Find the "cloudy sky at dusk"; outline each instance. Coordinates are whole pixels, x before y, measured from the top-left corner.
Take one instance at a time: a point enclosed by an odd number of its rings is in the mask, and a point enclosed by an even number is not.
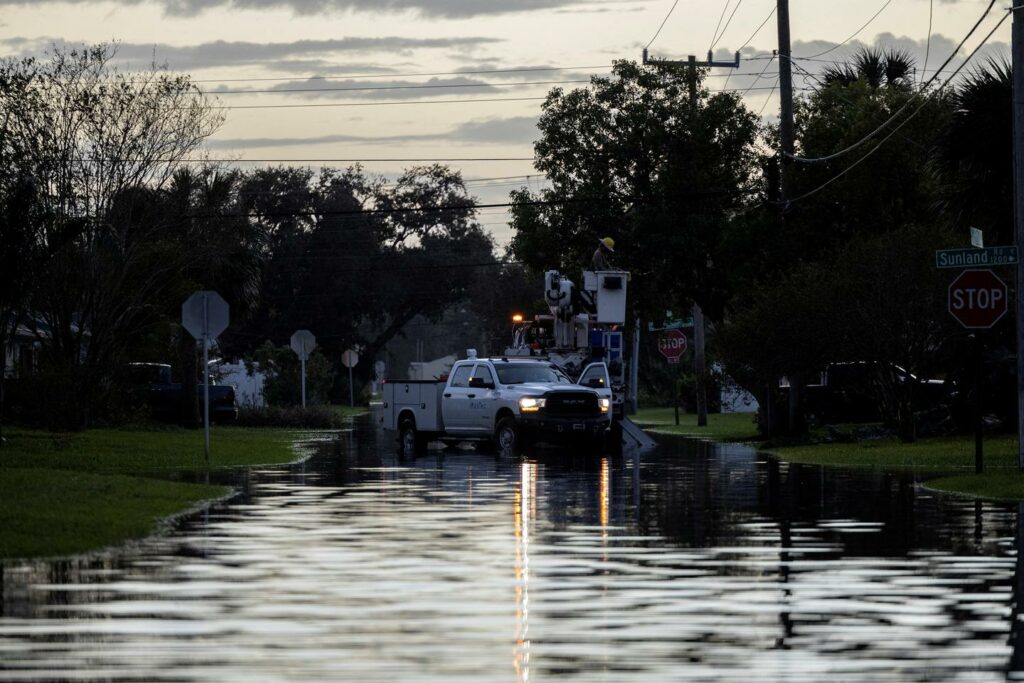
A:
[[[484,202],[502,202],[510,189],[521,185],[540,186],[529,160],[541,98],[551,87],[581,87],[592,74],[607,73],[613,59],[638,59],[673,4],[671,0],[133,0],[53,2],[0,0],[0,55],[40,55],[52,44],[119,41],[118,60],[126,69],[144,67],[154,60],[192,75],[226,107],[227,122],[208,144],[210,155],[220,158],[304,160],[317,167],[320,159],[366,160],[366,169],[392,176],[411,163],[391,159],[485,158],[496,160],[450,162],[470,180],[471,190]],[[795,87],[806,87],[810,74],[862,45],[903,47],[933,70],[944,61],[990,3],[985,0],[791,0]],[[705,56],[713,43],[719,59],[742,47],[743,63],[726,81],[727,69],[714,70],[708,87],[744,90],[750,107],[768,117],[775,116],[777,65],[769,58],[776,43],[775,20],[768,16],[776,0],[680,0],[650,49],[653,57],[683,58],[690,53]],[[1006,21],[977,58],[1009,56],[1010,21]],[[1007,12],[1002,1],[949,67],[953,68]],[[508,240],[504,210],[484,210],[481,220],[502,244]]]

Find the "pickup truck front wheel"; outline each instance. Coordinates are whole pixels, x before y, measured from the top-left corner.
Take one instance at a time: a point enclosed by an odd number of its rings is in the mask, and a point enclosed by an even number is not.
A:
[[[520,444],[520,435],[518,426],[514,418],[506,416],[498,421],[495,431],[495,442],[499,451],[511,451],[516,449]]]

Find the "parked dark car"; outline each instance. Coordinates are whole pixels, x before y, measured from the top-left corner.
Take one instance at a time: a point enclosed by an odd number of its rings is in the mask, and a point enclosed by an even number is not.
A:
[[[820,424],[875,422],[886,418],[885,412],[886,406],[883,378],[887,376],[901,385],[914,381],[913,404],[915,413],[951,408],[957,400],[958,392],[955,384],[944,380],[919,378],[898,366],[890,366],[891,373],[877,363],[858,361],[854,362],[840,362],[829,364],[816,380],[806,384],[804,392],[804,404],[809,418]]]
[[[173,382],[172,368],[169,364],[157,363],[132,363],[129,368],[129,372],[134,391],[146,404],[155,418],[163,420],[174,421],[180,420],[188,406],[184,400],[184,392],[182,382]],[[210,401],[210,418],[212,422],[233,422],[238,416],[235,390],[232,385],[216,385],[211,378],[209,389]],[[204,397],[204,388],[201,380],[196,384],[200,410],[202,412]]]

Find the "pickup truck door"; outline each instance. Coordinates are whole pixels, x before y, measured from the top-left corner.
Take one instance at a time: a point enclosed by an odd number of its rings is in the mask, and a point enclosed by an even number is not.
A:
[[[609,373],[606,365],[602,362],[596,362],[586,366],[577,383],[578,385],[593,389],[603,398],[607,398],[611,403],[612,397],[612,391]]]
[[[445,388],[442,395],[442,413],[446,432],[464,432],[472,430],[469,404],[471,400],[470,394],[476,395],[477,390],[470,389],[469,381],[476,363],[468,363],[455,367],[448,384]]]
[[[496,403],[499,399],[499,395],[496,389],[496,379],[493,371],[488,363],[478,363],[475,367],[469,382],[470,386],[467,417],[467,429],[488,434],[495,429],[494,417],[496,413]]]

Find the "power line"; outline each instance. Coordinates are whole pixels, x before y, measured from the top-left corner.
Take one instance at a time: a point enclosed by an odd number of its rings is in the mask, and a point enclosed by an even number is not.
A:
[[[724,27],[722,28],[721,33],[718,33],[709,49],[711,53],[723,37],[731,24],[733,19],[743,0],[738,0]],[[728,0],[726,6],[728,8]]]
[[[173,107],[169,110],[191,110],[197,108],[216,110],[240,110],[273,109],[364,107],[373,106],[381,106],[451,104],[509,102],[544,101],[548,97],[515,97],[511,98],[497,98],[438,100],[398,100],[363,102],[339,102],[317,103],[282,104],[240,105],[205,105]],[[739,88],[731,90],[724,89],[709,89],[709,92],[738,92]]]
[[[551,206],[578,203],[593,203],[607,201],[608,196],[599,198],[591,197],[571,197],[556,199],[498,203],[478,204],[473,203],[462,206],[399,207],[388,209],[362,209],[327,211],[239,212],[231,213],[190,214],[188,218],[267,218],[300,217],[351,216],[390,214],[446,212],[472,212],[479,209],[498,208],[506,208],[516,206]],[[673,194],[672,199],[683,199],[708,198],[754,194],[760,190],[751,189],[701,191]]]
[[[452,104],[475,103],[542,101],[547,97],[520,97],[518,98],[496,98],[474,99],[440,100],[375,101],[371,102],[348,102],[314,103],[266,105],[232,105],[220,107],[214,106],[206,107],[212,109],[229,109],[236,110],[259,109],[319,108],[382,106],[427,104]],[[189,109],[189,107],[182,107],[178,109]]]
[[[837,49],[851,41],[865,29],[891,4],[893,0],[886,0],[879,10],[863,25],[847,38],[843,41],[826,50],[804,59],[818,58]]]
[[[885,121],[862,138],[843,149],[825,156],[810,158],[806,157],[790,156],[794,161],[805,163],[818,163],[831,160],[858,148],[883,130],[913,104],[916,99],[922,95],[927,87],[937,79],[942,71],[959,52],[968,39],[973,35],[990,12],[996,0],[990,0],[990,3],[982,15],[955,49],[939,68],[922,86],[921,90],[916,92],[898,109]],[[960,71],[970,58],[970,55],[953,73],[953,77]],[[987,37],[971,54],[971,57],[988,39]]]
[[[489,82],[485,83],[433,84],[420,84],[406,85],[326,88],[266,89],[235,90],[225,91],[209,91],[205,94],[218,96],[223,95],[297,93],[346,92],[434,89],[500,87],[513,87],[539,85],[590,83],[590,79],[578,79],[576,80],[546,81],[533,81],[498,83]]]
[[[777,11],[777,5],[773,3],[773,5],[769,13],[757,28],[751,35],[737,50],[741,51],[751,43]],[[752,59],[751,57],[746,59]]]
[[[535,157],[484,157],[462,158],[381,158],[311,158],[301,159],[297,158],[279,159],[221,159],[213,161],[236,163],[365,163],[378,162],[415,163],[438,162],[480,162],[503,161],[534,161]],[[178,160],[164,159],[155,159],[152,163],[210,163],[210,159],[182,159]],[[120,159],[88,159],[84,161],[111,163],[133,163],[142,160]]]
[[[912,120],[924,107],[928,102],[927,98],[921,105],[871,149],[853,163],[819,186],[797,197],[790,199],[787,203],[799,201],[818,193],[843,177],[869,158],[900,130],[904,126]],[[981,42],[972,51],[964,61],[944,83],[940,86],[939,90],[945,88],[997,31],[1011,14],[1007,13],[1002,18]]]
[[[649,48],[650,46],[657,38],[675,9],[679,1],[680,0],[674,0],[673,4],[662,21],[659,27],[649,42],[645,45],[645,49]]]
[[[725,0],[724,5],[717,24],[713,32],[711,45],[714,45],[718,36],[718,32],[727,11],[732,0]],[[713,48],[714,47],[709,47],[709,53]]]
[[[922,68],[922,75],[926,74],[930,51],[930,47],[932,35],[934,0],[929,0],[929,12],[928,27],[925,56]]]
[[[189,79],[191,83],[265,82],[274,81],[313,80],[327,80],[390,78],[479,75],[505,73],[528,73],[596,69],[608,68],[607,64],[593,65],[562,67],[517,68],[463,71],[402,73],[391,72],[376,74],[353,74],[326,76],[317,75],[293,77],[261,77],[239,78]]]
[[[775,85],[765,100],[765,101],[758,113],[759,118],[763,113],[771,99],[780,80],[777,76],[776,80]]]

